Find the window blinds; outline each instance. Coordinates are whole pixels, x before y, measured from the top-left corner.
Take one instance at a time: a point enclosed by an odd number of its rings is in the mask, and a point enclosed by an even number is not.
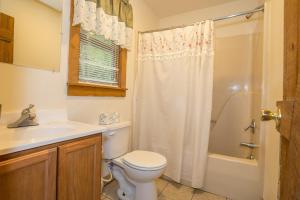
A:
[[[80,48],[79,71],[79,81],[84,82],[95,83],[103,85],[115,86],[118,87],[119,81],[119,52],[120,50],[118,45],[114,44],[114,42],[106,39],[102,36],[97,35],[89,33],[81,29],[80,36]]]

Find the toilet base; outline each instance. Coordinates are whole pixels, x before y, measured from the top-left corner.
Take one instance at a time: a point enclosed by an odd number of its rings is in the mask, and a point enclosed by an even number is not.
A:
[[[114,178],[117,180],[119,187],[117,191],[118,196],[120,200],[135,200],[135,186],[131,183],[125,178],[126,176],[122,168],[115,165],[114,165],[112,169],[112,173]]]
[[[156,186],[154,181],[146,183],[137,183],[135,184],[136,188],[136,196],[135,200],[157,200],[157,191]]]
[[[136,182],[128,178],[124,171],[120,166],[114,165],[112,171],[114,177],[117,181],[119,185],[119,188],[117,192],[118,196],[121,200],[157,200],[157,191],[156,186],[154,181],[148,182]]]

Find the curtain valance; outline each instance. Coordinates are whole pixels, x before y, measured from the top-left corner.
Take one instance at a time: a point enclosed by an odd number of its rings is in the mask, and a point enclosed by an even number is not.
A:
[[[107,39],[115,41],[115,43],[123,48],[130,49],[132,41],[133,23],[133,14],[132,7],[128,0],[74,0],[74,13],[73,24],[74,26],[80,24],[81,28],[87,31],[92,32],[98,35],[103,35]]]

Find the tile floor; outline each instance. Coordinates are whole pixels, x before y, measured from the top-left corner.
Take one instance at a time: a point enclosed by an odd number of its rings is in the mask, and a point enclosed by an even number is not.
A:
[[[198,190],[188,187],[182,185],[177,183],[167,181],[163,179],[157,179],[156,182],[157,187],[158,191],[158,200],[229,200],[228,198],[220,196],[205,192],[201,190]],[[113,181],[104,187],[104,190],[102,195],[101,200],[118,200],[118,198],[116,192],[118,185],[116,181]]]

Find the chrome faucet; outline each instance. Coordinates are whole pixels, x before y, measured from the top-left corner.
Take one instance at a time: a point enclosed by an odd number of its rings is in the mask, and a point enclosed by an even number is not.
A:
[[[35,126],[40,125],[35,121],[36,117],[36,114],[32,112],[32,110],[34,107],[34,105],[30,104],[28,108],[25,108],[22,112],[20,117],[17,121],[7,125],[8,128],[16,128],[20,127]]]

